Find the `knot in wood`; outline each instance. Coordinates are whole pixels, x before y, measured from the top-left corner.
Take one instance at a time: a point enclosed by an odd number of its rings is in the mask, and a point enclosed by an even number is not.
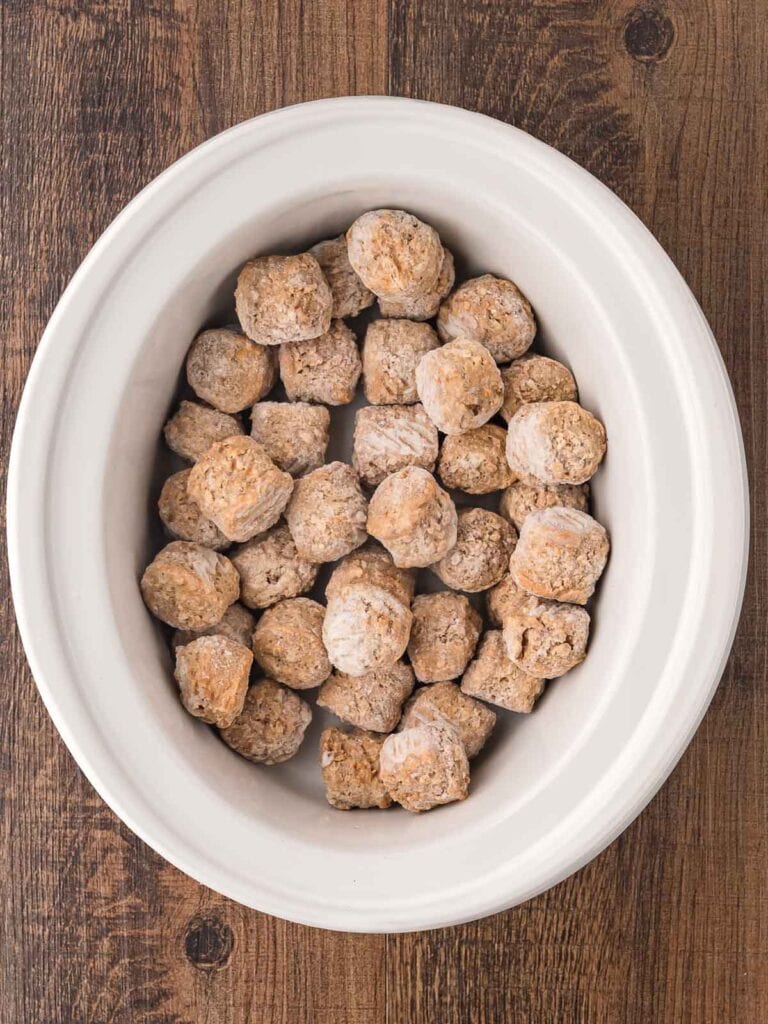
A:
[[[184,937],[184,953],[194,967],[204,970],[214,970],[226,966],[233,948],[233,934],[231,929],[217,917],[207,916],[195,916],[188,922]]]
[[[626,21],[624,32],[624,41],[627,52],[635,59],[644,63],[651,63],[661,59],[667,54],[674,40],[674,27],[671,19],[657,9],[642,7],[638,7],[631,11]]]

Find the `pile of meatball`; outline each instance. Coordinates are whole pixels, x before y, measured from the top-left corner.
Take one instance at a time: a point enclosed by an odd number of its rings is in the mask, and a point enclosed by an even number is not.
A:
[[[231,749],[256,764],[277,765],[297,754],[313,714],[305,691],[343,723],[322,732],[319,757],[328,802],[338,809],[401,806],[416,813],[468,796],[471,760],[479,754],[496,723],[496,708],[531,713],[547,682],[562,676],[585,659],[590,627],[588,604],[609,555],[608,533],[589,513],[589,481],[606,453],[603,424],[579,404],[575,380],[566,365],[529,351],[537,330],[531,306],[514,282],[487,273],[455,287],[453,258],[433,228],[405,211],[384,209],[364,213],[342,234],[298,255],[255,256],[241,269],[234,298],[239,325],[205,330],[193,341],[185,362],[189,394],[163,428],[167,445],[190,465],[168,478],[159,497],[159,515],[171,540],[145,569],[140,588],[150,613],[175,630],[171,643],[181,701],[188,712],[215,727]],[[361,378],[367,404],[356,413],[351,462],[326,461],[334,408],[352,402]],[[322,602],[303,595],[317,592],[318,572],[333,562]],[[496,494],[498,512],[472,504],[472,497]],[[428,572],[446,589],[417,594]],[[376,302],[380,316],[361,327],[357,316]],[[485,594],[485,617],[468,595]],[[250,410],[250,435],[240,417]]]

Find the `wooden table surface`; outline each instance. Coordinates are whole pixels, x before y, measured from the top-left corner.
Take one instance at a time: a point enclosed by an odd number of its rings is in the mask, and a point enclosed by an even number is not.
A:
[[[2,222],[2,452],[5,465],[18,400],[38,338],[64,286],[99,234],[137,191],[188,149],[248,116],[298,101],[340,94],[401,94],[466,106],[517,125],[567,153],[616,191],[653,230],[687,278],[714,328],[738,398],[751,472],[754,531],[751,576],[738,638],[723,682],[694,741],[661,793],[619,840],[580,873],[522,907],[464,927],[406,936],[353,936],[308,929],[246,910],[182,876],[131,834],[93,793],[49,722],[24,661],[4,574],[0,706],[0,1021],[4,1024],[77,1024],[81,1022],[391,1024],[571,1024],[763,1024],[768,1018],[767,664],[766,427],[768,416],[766,201],[768,46],[765,0],[276,0],[1,0]]]

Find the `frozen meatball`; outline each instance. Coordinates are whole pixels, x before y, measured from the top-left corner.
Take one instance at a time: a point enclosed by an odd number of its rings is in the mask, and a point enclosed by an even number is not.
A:
[[[350,264],[348,255],[346,237],[342,235],[335,238],[322,241],[311,248],[310,252],[317,260],[329,284],[333,301],[332,317],[336,318],[355,317],[364,309],[373,304],[375,297],[371,291],[367,289]]]
[[[194,542],[215,550],[221,550],[229,546],[230,542],[214,523],[203,515],[198,505],[187,493],[187,481],[191,471],[187,469],[174,474],[164,483],[158,502],[158,509],[160,517],[170,535],[177,539]]]
[[[410,666],[399,660],[393,665],[378,669],[355,677],[339,672],[333,672],[320,689],[317,700],[318,705],[326,708],[344,721],[359,728],[382,733],[391,732],[399,721],[403,704],[414,689],[414,673]]]
[[[456,543],[457,517],[456,509],[449,495],[439,487],[434,478],[427,470],[419,467],[408,467],[388,477],[378,486],[370,501],[367,524],[368,532],[382,543],[392,556],[398,567],[421,567],[429,565],[443,557]]]
[[[503,387],[500,373],[487,348],[474,341],[459,339],[424,354],[416,369],[416,383],[418,395],[426,411],[439,430],[447,434],[460,434],[484,424],[498,412],[503,398]]]
[[[312,717],[311,707],[292,690],[270,679],[260,679],[248,689],[242,711],[230,726],[220,731],[221,737],[228,746],[249,761],[267,765],[279,764],[292,758],[300,747]]]
[[[263,446],[268,455],[279,468],[296,478],[324,464],[330,431],[330,414],[326,406],[297,402],[262,402],[254,405],[251,414],[251,437]]]
[[[558,506],[572,508],[586,512],[588,508],[589,498],[589,484],[571,485],[563,484],[547,485],[536,482],[516,481],[505,490],[500,499],[499,512],[520,531],[525,520],[532,511]]]
[[[337,670],[352,676],[361,676],[369,672],[394,665],[405,652],[409,639],[412,617],[410,609],[389,591],[367,583],[349,584],[329,600],[323,627],[323,639],[331,662]]]
[[[454,260],[450,251],[444,247],[441,267],[437,282],[433,290],[410,297],[392,296],[379,298],[379,308],[383,317],[407,318],[416,321],[424,321],[436,316],[441,303],[453,287],[455,280]]]
[[[325,593],[328,600],[340,593],[343,588],[354,583],[368,583],[388,591],[405,605],[409,607],[414,594],[416,579],[414,570],[396,567],[388,552],[376,542],[369,542],[343,558],[334,569],[327,584]]]
[[[350,264],[367,287],[379,297],[412,297],[427,294],[435,290],[443,263],[443,248],[438,234],[434,229],[406,211],[382,209],[366,212],[354,222],[346,233]]]
[[[413,620],[408,648],[408,655],[418,680],[423,683],[453,680],[460,677],[473,654],[481,633],[482,625],[481,617],[465,596],[449,592],[417,595],[412,606]]]
[[[384,737],[360,730],[346,731],[333,727],[322,732],[320,744],[320,764],[328,803],[336,809],[345,810],[356,808],[388,808],[392,801],[379,776],[379,759]]]
[[[174,628],[189,630],[204,629],[219,622],[228,608],[239,597],[239,579],[237,571],[228,558],[196,543],[175,540],[162,549],[146,569],[141,580],[141,590],[145,603],[153,615]]]
[[[175,677],[179,685],[183,705],[191,714],[205,722],[224,728],[232,724],[243,708],[253,657],[250,651],[240,643],[220,635],[201,637],[176,649]]]
[[[439,450],[437,429],[420,404],[399,406],[367,406],[356,412],[353,446],[353,465],[365,485],[375,487],[391,474],[408,466],[420,466],[429,471],[434,469]]]
[[[216,624],[201,630],[177,630],[172,639],[172,650],[205,635],[218,635],[227,637],[243,645],[250,651],[252,634],[255,624],[255,617],[244,607],[238,603],[234,603],[229,607],[220,621]]]
[[[508,618],[504,623],[503,638],[507,655],[520,668],[531,675],[547,678],[556,678],[566,673],[585,659],[591,617],[585,609],[574,605],[554,602],[541,602],[536,605]]]
[[[496,721],[496,714],[471,697],[464,694],[457,684],[450,682],[439,682],[419,688],[406,705],[399,727],[399,731],[421,725],[436,723],[447,724],[455,729],[464,746],[468,758],[472,759],[479,753],[492,731]]]
[[[257,662],[270,677],[295,689],[305,689],[317,686],[329,676],[331,667],[322,639],[323,622],[325,617],[325,608],[313,600],[301,597],[284,600],[266,610],[259,619],[253,634],[253,652]]]
[[[277,365],[274,351],[253,341],[236,329],[226,327],[206,330],[195,339],[188,353],[186,363],[187,380],[199,398],[225,413],[237,413],[254,404],[271,390],[277,380]]]
[[[484,634],[476,655],[464,674],[460,688],[465,694],[518,713],[530,713],[544,688],[544,679],[530,674],[517,666],[507,655],[501,630],[489,630]]]
[[[501,370],[504,387],[504,401],[500,411],[503,418],[508,422],[523,404],[558,401],[577,401],[577,387],[574,377],[568,368],[556,360],[536,354],[527,354]]]
[[[524,522],[519,541],[510,561],[510,572],[516,583],[523,589],[541,598],[584,604],[588,601],[606,564],[609,550],[609,541],[607,531],[588,514],[571,508],[553,507],[530,513]]]
[[[331,290],[316,258],[307,252],[299,255],[256,257],[245,264],[238,278],[235,294],[236,312],[241,325],[248,337],[263,345],[274,345],[315,339],[327,332],[330,326],[333,303]]]
[[[361,371],[361,362],[355,336],[342,320],[334,320],[326,333],[311,342],[298,342],[280,347],[279,354],[280,376],[289,400],[322,403],[333,406],[348,404],[353,400]]]
[[[387,737],[381,749],[380,760],[380,777],[393,799],[406,809],[413,812],[426,811],[436,806],[467,798],[469,787],[469,765],[464,745],[457,732],[450,726],[436,722],[410,728]]]
[[[445,584],[453,589],[474,593],[487,589],[499,582],[508,571],[510,557],[515,548],[517,537],[515,529],[499,515],[481,508],[469,508],[460,510],[458,517],[457,542],[441,560],[430,567]]]
[[[375,320],[368,327],[365,335],[362,358],[363,382],[366,398],[372,405],[399,405],[412,404],[418,401],[415,375],[417,366],[423,355],[439,347],[439,341],[433,328],[428,324],[414,322],[408,319]]]
[[[164,426],[164,436],[168,447],[182,458],[193,463],[199,460],[209,449],[215,443],[230,437],[244,434],[244,430],[238,418],[190,401],[182,401],[177,412]]]
[[[507,439],[507,456],[510,467],[519,478],[550,484],[580,485],[588,481],[595,473],[606,452],[606,434],[602,423],[574,401],[525,404],[517,411],[509,423]]]
[[[290,475],[278,469],[260,444],[248,437],[233,437],[214,444],[192,469],[188,481],[188,492],[204,514],[232,541],[244,542],[276,523],[287,504],[293,489],[293,481]]]
[[[230,557],[240,575],[241,601],[250,608],[266,608],[284,599],[298,596],[310,590],[317,577],[319,566],[300,557],[288,527],[284,525],[278,525],[265,533],[261,534],[234,550]]]
[[[500,627],[508,616],[516,613],[525,607],[538,603],[538,598],[523,590],[519,587],[510,574],[507,574],[499,583],[485,592],[486,611],[492,625]]]
[[[344,463],[332,461],[296,481],[293,495],[284,515],[300,557],[318,563],[336,560],[363,544],[367,537],[366,530],[367,501],[362,491],[354,468]]]
[[[506,430],[490,423],[458,435],[447,436],[443,442],[438,463],[438,473],[445,486],[476,495],[487,494],[508,487],[515,479],[506,459]]]
[[[459,337],[472,340],[486,346],[497,363],[504,363],[523,355],[531,345],[536,332],[535,320],[530,304],[513,282],[488,274],[465,282],[450,295],[440,307],[437,322],[439,334],[445,342]]]

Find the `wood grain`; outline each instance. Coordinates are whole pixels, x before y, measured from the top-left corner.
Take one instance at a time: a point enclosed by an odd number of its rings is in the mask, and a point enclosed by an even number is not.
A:
[[[716,332],[739,402],[752,478],[754,529],[752,567],[742,622],[727,673],[702,727],[672,778],[636,823],[596,861],[555,889],[513,911],[461,928],[397,937],[348,936],[301,928],[246,910],[197,885],[164,863],[115,819],[81,776],[48,720],[31,680],[13,623],[4,564],[2,577],[0,727],[0,1023],[7,1024],[254,1022],[290,1024],[648,1023],[761,1024],[768,1018],[768,792],[767,480],[768,416],[766,197],[767,132],[768,30],[761,0],[445,0],[441,5],[420,0],[197,0],[4,0],[0,7],[0,110],[3,158],[0,425],[3,477],[16,405],[37,340],[66,282],[100,232],[133,194],[187,149],[245,117],[291,102],[342,93],[399,93],[468,106],[518,125],[568,153],[616,190],[655,231],[692,286]]]

